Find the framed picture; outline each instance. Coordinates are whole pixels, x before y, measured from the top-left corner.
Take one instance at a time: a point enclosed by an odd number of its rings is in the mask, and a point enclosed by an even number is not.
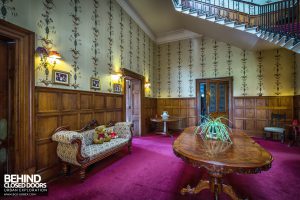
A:
[[[68,72],[56,70],[53,70],[53,83],[56,84],[66,85],[70,85],[70,73]]]
[[[91,77],[90,81],[90,85],[91,89],[100,90],[100,79]]]
[[[119,84],[115,83],[114,85],[113,83],[113,91],[116,93],[121,93],[121,84]]]

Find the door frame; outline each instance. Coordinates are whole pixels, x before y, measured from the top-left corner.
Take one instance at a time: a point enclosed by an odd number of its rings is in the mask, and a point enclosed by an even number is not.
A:
[[[141,112],[140,110],[141,117],[140,115],[141,125],[141,136],[145,134],[145,111],[144,107],[145,91],[144,84],[145,86],[145,77],[132,71],[125,68],[121,68],[122,76],[124,77],[123,82],[123,89],[124,93],[123,104],[123,110],[124,116],[123,114],[123,119],[126,119],[126,77],[129,77],[135,79],[140,80],[140,85],[141,90],[140,93],[140,106]]]
[[[1,19],[0,22],[0,35],[15,41],[15,67],[14,71],[9,73],[14,73],[15,80],[14,81],[14,101],[12,104],[14,107],[14,122],[13,126],[15,131],[13,140],[14,142],[14,169],[12,169],[12,173],[23,173],[30,174],[35,173],[36,169],[35,150],[35,137],[34,110],[34,62],[35,40],[35,36],[34,32],[25,29]]]
[[[227,77],[209,78],[204,78],[196,79],[196,104],[197,104],[196,108],[197,118],[197,122],[199,122],[198,108],[199,103],[200,103],[198,99],[199,95],[199,83],[202,82],[206,81],[211,80],[221,81],[228,82],[229,91],[228,92],[229,98],[228,107],[229,115],[229,119],[231,123],[228,124],[230,125],[228,126],[233,127],[233,77],[231,76],[232,77]]]

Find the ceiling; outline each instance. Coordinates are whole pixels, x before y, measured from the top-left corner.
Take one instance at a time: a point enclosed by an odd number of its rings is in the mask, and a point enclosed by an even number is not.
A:
[[[266,41],[259,38],[253,34],[234,29],[205,20],[175,11],[173,4],[171,0],[124,0],[132,9],[142,20],[148,28],[152,31],[158,41],[160,37],[166,37],[166,34],[175,32],[179,30],[186,30],[191,31],[197,34],[212,38],[223,42],[228,43],[243,49],[254,50],[259,50],[276,48],[276,46]]]

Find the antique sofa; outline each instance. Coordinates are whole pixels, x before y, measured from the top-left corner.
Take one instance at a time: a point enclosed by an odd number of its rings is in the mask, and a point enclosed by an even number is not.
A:
[[[72,165],[80,167],[80,177],[82,181],[85,179],[86,169],[88,166],[109,156],[119,151],[125,147],[129,148],[128,149],[129,153],[131,153],[132,133],[132,124],[125,122],[119,122],[112,126],[108,127],[109,131],[117,133],[119,137],[108,142],[101,144],[93,144],[93,136],[95,127],[99,125],[95,119],[86,125],[82,130],[76,131],[70,131],[68,126],[60,127],[55,130],[51,140],[58,142],[57,150],[57,154],[63,164],[63,171],[66,176],[68,174],[70,165]]]

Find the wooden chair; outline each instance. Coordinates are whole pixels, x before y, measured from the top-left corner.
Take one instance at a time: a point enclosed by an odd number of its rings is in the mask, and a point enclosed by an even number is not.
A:
[[[282,123],[286,121],[286,114],[276,114],[272,113],[271,116],[271,122],[269,127],[264,127],[265,137],[266,140],[267,138],[267,132],[268,134],[269,132],[271,137],[275,132],[275,134],[279,134],[281,139],[281,143],[284,143],[285,137],[285,128],[283,126],[284,124]]]

